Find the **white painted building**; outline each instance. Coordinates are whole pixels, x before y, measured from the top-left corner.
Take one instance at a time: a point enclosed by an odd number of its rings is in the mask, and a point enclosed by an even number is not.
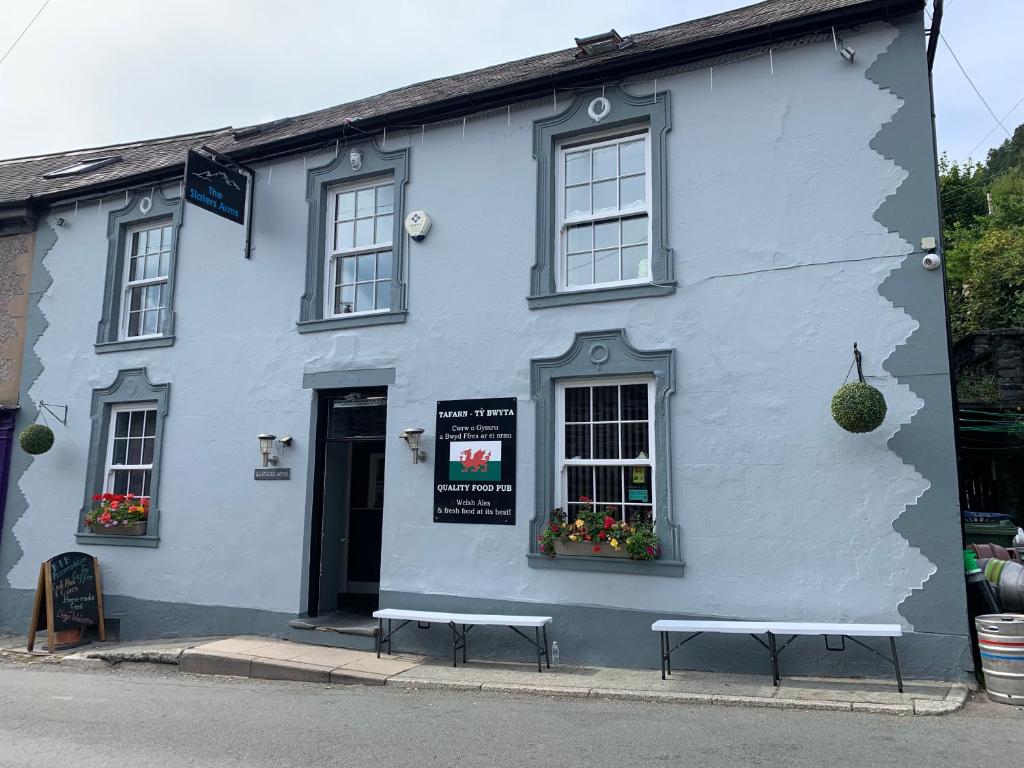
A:
[[[108,609],[126,637],[243,632],[286,634],[293,618],[380,606],[551,614],[564,661],[646,666],[658,663],[649,622],[665,616],[897,622],[905,628],[903,662],[909,674],[951,676],[970,665],[960,546],[942,274],[922,268],[922,238],[939,235],[922,3],[863,0],[778,1],[627,38],[606,51],[569,49],[271,124],[0,163],[0,221],[27,232],[34,255],[18,429],[36,420],[40,401],[69,405],[52,451],[33,458],[15,449],[0,545],[0,629],[24,630],[40,562],[62,551],[81,549],[100,558]],[[515,520],[511,525],[437,523],[434,519],[436,429],[437,402],[489,398],[516,399]],[[620,516],[653,515],[662,550],[655,561],[541,555],[536,542],[552,508],[574,504],[583,494]],[[181,201],[185,151],[207,145],[255,169],[251,258],[245,258],[245,228]],[[884,425],[870,434],[846,434],[830,418],[829,399],[847,377],[854,341],[864,351],[866,372],[889,404]],[[82,522],[96,493],[129,490],[150,497],[152,511],[143,536],[95,534]],[[690,661],[714,669],[758,668],[762,661],[739,646],[706,644]],[[290,480],[257,482],[260,433],[294,438],[271,448]],[[419,243],[406,236],[401,221],[414,210],[429,213],[433,227]],[[425,462],[415,463],[398,433],[422,427]],[[409,647],[439,647],[443,633],[409,632]],[[498,634],[477,641],[492,654],[518,652]],[[807,647],[792,665],[821,672],[825,661]]]

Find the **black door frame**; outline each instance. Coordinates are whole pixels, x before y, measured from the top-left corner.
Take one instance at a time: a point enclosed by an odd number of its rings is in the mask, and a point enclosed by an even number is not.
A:
[[[326,464],[326,447],[328,440],[329,416],[330,405],[332,401],[350,394],[368,389],[389,391],[389,387],[377,385],[372,387],[336,389],[314,389],[316,399],[315,440],[313,445],[315,453],[313,475],[313,490],[311,505],[308,582],[307,615],[314,618],[319,615],[320,593],[320,574],[323,546],[324,499]],[[360,438],[345,438],[352,442],[361,442]],[[366,439],[380,440],[380,437]],[[385,463],[387,453],[385,444]]]

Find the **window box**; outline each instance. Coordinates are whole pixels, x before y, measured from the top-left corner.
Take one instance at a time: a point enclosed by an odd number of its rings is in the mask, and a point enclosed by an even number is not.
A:
[[[105,526],[101,524],[93,524],[89,526],[91,533],[98,535],[142,536],[146,534],[147,522],[137,522],[118,525]]]
[[[602,557],[623,558],[628,558],[629,554],[623,549],[614,549],[608,544],[593,545],[588,542],[568,542],[556,541],[554,545],[555,555],[562,556]]]

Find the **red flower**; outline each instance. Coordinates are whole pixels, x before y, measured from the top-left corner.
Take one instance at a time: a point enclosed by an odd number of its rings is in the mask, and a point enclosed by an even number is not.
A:
[[[611,516],[606,516],[604,519],[604,528],[607,529],[611,528],[615,521]]]
[[[112,501],[110,504],[110,508],[115,511],[119,509],[120,505],[120,502],[116,501]]]
[[[135,498],[135,497],[133,494],[129,493],[126,495],[126,499],[131,500]]]
[[[599,532],[599,538],[604,541],[607,537],[607,536],[604,530]]]
[[[588,503],[592,500],[587,496],[582,494],[579,498],[580,502],[584,503]]]
[[[551,531],[555,533],[558,533],[559,529],[558,525],[552,522],[551,527]]]
[[[593,552],[595,553],[599,553],[601,550],[601,546],[599,545],[595,545],[593,548]]]
[[[584,536],[584,540],[587,541],[591,541],[591,537],[588,533]]]
[[[105,524],[110,522],[112,518],[111,514],[108,512],[104,512],[99,519],[101,523]]]
[[[113,495],[109,493],[104,493],[101,498],[105,501],[109,501],[113,499]]]
[[[655,553],[655,549],[651,546],[647,546],[646,548],[646,552],[649,556],[653,557]]]
[[[100,501],[102,497],[100,494],[96,494],[97,495],[94,495],[92,501],[96,502]]]

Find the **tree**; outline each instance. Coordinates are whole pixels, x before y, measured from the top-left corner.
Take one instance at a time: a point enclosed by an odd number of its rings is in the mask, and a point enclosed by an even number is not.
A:
[[[973,331],[1009,327],[1024,327],[1024,124],[1015,131],[1013,137],[989,152],[987,164],[951,162],[944,154],[939,164],[943,220],[944,258],[949,294],[950,320],[954,341]]]

